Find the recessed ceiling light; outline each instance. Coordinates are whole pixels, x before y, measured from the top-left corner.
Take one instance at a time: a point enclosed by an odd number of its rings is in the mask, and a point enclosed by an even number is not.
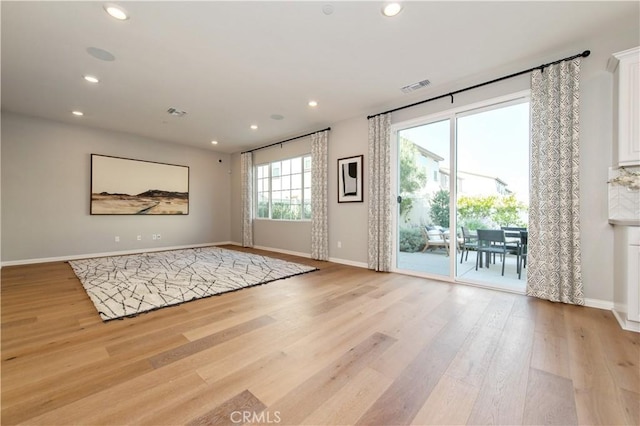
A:
[[[319,102],[312,100],[308,102],[308,105],[311,107],[315,107],[319,104],[317,103]]]
[[[93,83],[98,83],[99,81],[100,80],[96,77],[91,75],[85,75],[83,78],[87,81]]]
[[[213,141],[212,139],[211,144],[216,145],[218,144],[218,141],[214,140]]]
[[[83,112],[76,110],[71,112],[73,113],[72,114],[76,116],[82,116],[84,115]]]
[[[250,128],[253,130],[257,130],[258,128],[258,126],[254,124],[255,125],[251,125]]]
[[[129,17],[126,11],[121,7],[117,5],[113,4],[105,4],[104,6],[104,10],[111,16],[116,19],[121,20],[127,20]]]
[[[400,3],[394,2],[392,3],[388,3],[382,8],[382,12],[384,16],[391,17],[395,16],[398,14],[402,11],[402,6]]]

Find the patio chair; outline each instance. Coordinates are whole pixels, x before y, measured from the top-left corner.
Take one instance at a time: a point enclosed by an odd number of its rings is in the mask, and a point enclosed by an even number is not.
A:
[[[490,262],[489,258],[491,254],[500,254],[502,261],[502,276],[504,276],[505,258],[507,252],[507,248],[505,240],[505,232],[502,230],[487,230],[477,229],[478,239],[476,249],[477,254],[476,259],[476,272],[478,269],[478,264],[482,265],[482,255],[487,254],[487,268],[489,268]]]
[[[441,247],[445,248],[447,255],[449,251],[448,243],[443,234],[442,231],[436,229],[428,230],[424,227],[421,228],[425,241],[425,245],[422,252],[426,252],[428,249],[433,248]]]
[[[522,268],[526,267],[527,260],[528,246],[528,231],[520,231],[520,237],[521,239],[520,252],[519,280],[521,276]]]
[[[516,254],[518,263],[517,264],[518,278],[521,278],[522,267],[526,267],[526,255],[528,240],[528,233],[527,228],[519,227],[500,227],[505,233],[506,246],[509,253]]]
[[[461,227],[462,234],[463,238],[463,241],[460,247],[461,254],[461,258],[460,263],[464,262],[463,261],[463,256],[465,261],[468,260],[468,254],[470,250],[476,250],[477,246],[477,237],[472,235],[468,229],[464,227]],[[465,256],[466,253],[466,258]]]

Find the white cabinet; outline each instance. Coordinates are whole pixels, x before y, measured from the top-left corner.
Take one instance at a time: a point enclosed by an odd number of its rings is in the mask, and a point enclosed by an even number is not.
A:
[[[616,106],[617,126],[617,162],[619,166],[640,165],[640,159],[640,72],[640,47],[614,53],[608,64],[608,69],[615,74],[615,85],[617,89],[614,94],[617,98]]]
[[[640,226],[614,226],[614,313],[622,328],[640,333]]]

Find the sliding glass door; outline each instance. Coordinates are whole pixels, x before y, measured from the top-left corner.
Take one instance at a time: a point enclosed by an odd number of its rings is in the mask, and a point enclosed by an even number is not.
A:
[[[397,131],[398,165],[398,210],[397,214],[398,236],[397,269],[402,270],[409,270],[447,277],[451,275],[450,249],[448,235],[450,226],[449,189],[449,176],[443,166],[450,163],[450,143],[451,119],[445,119]]]
[[[512,99],[455,110],[431,119],[427,116],[422,124],[414,122],[394,128],[394,143],[397,149],[397,207],[396,270],[518,291],[524,290],[526,281],[526,255],[529,178],[529,99],[520,94]],[[505,235],[506,254],[477,257],[478,230],[493,230]]]
[[[524,290],[526,281],[526,259],[522,258],[525,249],[522,231],[527,232],[529,196],[529,101],[517,100],[457,115],[457,179],[456,204],[458,228],[471,236],[470,249],[459,255],[456,277],[462,280],[513,290]],[[507,254],[497,258],[491,256],[489,265],[486,261],[476,269],[476,253],[471,254],[479,230],[504,230]]]

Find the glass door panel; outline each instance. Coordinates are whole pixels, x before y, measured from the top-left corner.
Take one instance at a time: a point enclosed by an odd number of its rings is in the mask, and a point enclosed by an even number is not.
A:
[[[458,254],[456,279],[516,290],[524,290],[526,283],[526,260],[522,257],[522,273],[518,274],[520,260],[516,252],[521,240],[519,231],[507,232],[507,244],[513,248],[504,258],[505,272],[502,276],[502,256],[491,256],[489,266],[486,261],[476,270],[476,252],[473,247],[478,229],[500,230],[507,228],[527,228],[529,197],[529,101],[495,105],[490,108],[457,116],[456,128],[457,140],[456,206],[458,227],[469,235],[467,249]]]
[[[450,263],[449,236],[450,221],[449,214],[450,196],[449,191],[451,131],[451,121],[447,119],[398,131],[398,216],[396,269],[450,277],[451,273]]]

